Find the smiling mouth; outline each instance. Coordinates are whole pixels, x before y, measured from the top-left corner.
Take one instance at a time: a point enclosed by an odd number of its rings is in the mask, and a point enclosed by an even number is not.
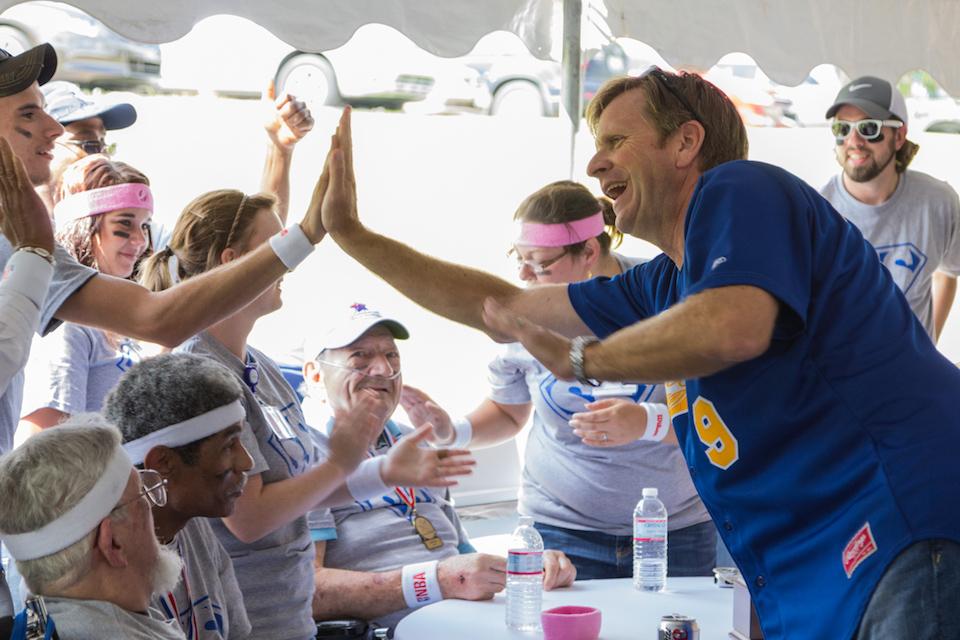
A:
[[[610,183],[603,188],[603,192],[606,196],[615,201],[620,195],[622,195],[626,188],[626,183],[620,182]]]

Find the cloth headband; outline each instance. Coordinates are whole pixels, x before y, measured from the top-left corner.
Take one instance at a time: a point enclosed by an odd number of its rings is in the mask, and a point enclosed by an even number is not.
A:
[[[233,402],[184,421],[167,426],[135,440],[125,443],[124,447],[134,464],[142,464],[150,450],[157,446],[178,447],[206,438],[242,420],[245,416],[245,411],[239,398]]]
[[[118,446],[103,473],[88,493],[75,505],[63,514],[37,530],[25,533],[15,534],[0,533],[3,543],[16,560],[23,561],[44,557],[65,549],[80,540],[92,531],[117,505],[129,481],[133,465],[128,454]]]
[[[148,185],[136,183],[125,183],[71,194],[56,204],[54,208],[55,218],[58,226],[86,217],[129,208],[147,209],[152,212],[154,207],[152,193]]]
[[[600,235],[604,230],[604,223],[602,210],[589,217],[570,222],[548,224],[524,222],[521,226],[520,236],[514,244],[521,246],[557,247],[575,244]]]

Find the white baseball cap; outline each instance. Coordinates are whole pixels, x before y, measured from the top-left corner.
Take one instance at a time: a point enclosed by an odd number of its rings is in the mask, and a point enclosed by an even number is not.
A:
[[[341,312],[339,317],[335,317],[326,331],[322,332],[316,337],[308,337],[304,344],[304,360],[314,360],[318,354],[326,349],[335,349],[344,347],[354,342],[374,326],[382,325],[388,329],[395,339],[404,340],[409,338],[409,332],[405,326],[397,320],[387,316],[363,303],[356,302],[349,305],[345,312]]]

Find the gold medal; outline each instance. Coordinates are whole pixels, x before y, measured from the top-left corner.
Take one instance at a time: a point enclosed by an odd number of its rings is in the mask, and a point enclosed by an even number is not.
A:
[[[443,546],[443,541],[438,536],[435,528],[431,521],[425,517],[414,512],[414,517],[412,523],[417,533],[425,547],[429,550],[435,550]]]

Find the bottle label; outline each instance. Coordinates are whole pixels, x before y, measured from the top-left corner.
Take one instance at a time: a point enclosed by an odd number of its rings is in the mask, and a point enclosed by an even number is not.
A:
[[[634,542],[662,542],[666,540],[667,534],[667,519],[663,518],[653,518],[635,517],[634,522]]]
[[[510,575],[538,575],[542,573],[543,569],[543,551],[536,551],[519,549],[508,551],[507,572]]]

